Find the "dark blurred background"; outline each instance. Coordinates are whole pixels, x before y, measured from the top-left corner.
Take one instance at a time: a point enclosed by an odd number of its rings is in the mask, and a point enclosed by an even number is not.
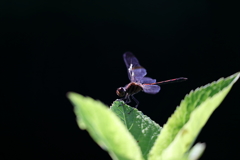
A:
[[[220,1],[189,0],[181,1],[174,0],[170,1],[163,0],[159,1],[100,1],[80,0],[38,1],[16,0],[14,1],[1,1],[0,10],[1,25],[0,37],[2,81],[1,111],[2,153],[2,160],[9,159],[44,159],[48,158],[55,159],[110,159],[109,155],[98,146],[85,131],[79,129],[76,123],[72,106],[66,97],[67,91],[72,91],[98,99],[109,106],[117,97],[114,90],[128,83],[127,71],[122,58],[122,54],[127,51],[133,52],[138,58],[141,63],[148,71],[148,76],[155,78],[159,81],[179,77],[188,77],[189,81],[162,86],[161,92],[155,95],[149,95],[142,92],[135,97],[141,101],[138,109],[162,126],[173,112],[187,93],[196,88],[219,79],[233,74],[240,70],[239,23],[239,9],[236,4]],[[225,99],[214,113],[196,140],[196,142],[206,142],[207,148],[201,159],[236,159],[239,155],[239,135],[240,109],[239,94],[240,85],[238,81]]]

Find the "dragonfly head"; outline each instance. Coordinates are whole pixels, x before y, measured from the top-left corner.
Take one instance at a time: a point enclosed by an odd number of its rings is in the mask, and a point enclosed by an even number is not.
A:
[[[124,97],[126,94],[126,89],[123,87],[121,87],[116,90],[116,94],[120,97]]]

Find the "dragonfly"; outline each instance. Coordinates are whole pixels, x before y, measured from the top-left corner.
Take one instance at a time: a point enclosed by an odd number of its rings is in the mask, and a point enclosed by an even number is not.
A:
[[[169,84],[170,83],[181,82],[187,80],[187,78],[183,77],[176,78],[158,82],[156,82],[156,79],[153,79],[149,77],[144,77],[148,74],[147,73],[146,69],[141,66],[137,58],[130,52],[127,52],[123,54],[123,58],[126,66],[128,70],[128,77],[130,81],[131,82],[124,87],[120,87],[116,90],[116,94],[120,97],[124,97],[121,99],[127,104],[131,102],[131,99],[135,101],[136,105],[135,108],[137,108],[139,104],[139,102],[134,96],[135,94],[140,92],[141,91],[142,91],[149,94],[156,94],[160,91],[161,87],[159,85]]]

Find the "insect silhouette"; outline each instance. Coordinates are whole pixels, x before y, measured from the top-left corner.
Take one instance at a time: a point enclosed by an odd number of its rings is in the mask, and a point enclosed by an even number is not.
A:
[[[128,70],[128,76],[131,82],[124,87],[120,87],[116,90],[116,94],[120,97],[124,97],[121,99],[125,101],[125,103],[130,103],[132,98],[136,103],[135,109],[136,108],[137,108],[139,104],[139,101],[133,95],[139,92],[142,91],[149,94],[154,94],[158,93],[161,89],[159,85],[167,84],[171,83],[180,82],[187,80],[187,78],[183,77],[181,77],[173,79],[157,82],[156,83],[156,79],[153,79],[149,77],[145,77],[147,73],[146,69],[142,67],[139,63],[138,59],[130,52],[127,52],[123,54],[123,58],[126,66]]]

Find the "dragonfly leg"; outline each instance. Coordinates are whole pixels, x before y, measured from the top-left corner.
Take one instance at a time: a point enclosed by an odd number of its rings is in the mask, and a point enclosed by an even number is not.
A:
[[[130,96],[126,96],[126,100],[125,103],[130,103],[131,101]]]
[[[139,102],[133,95],[131,96],[132,98],[136,103],[135,109],[136,108],[137,108],[139,104]]]
[[[120,99],[122,100],[126,103],[130,103],[131,101],[130,96],[128,94],[123,98]]]

